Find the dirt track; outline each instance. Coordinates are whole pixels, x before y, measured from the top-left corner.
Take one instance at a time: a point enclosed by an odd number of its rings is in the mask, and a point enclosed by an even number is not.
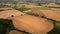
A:
[[[19,29],[22,30],[24,30],[33,34],[45,34],[51,30],[52,28],[53,30],[53,24],[46,21],[40,18],[34,17],[35,16],[23,15],[25,16],[20,16],[12,18],[14,26]]]

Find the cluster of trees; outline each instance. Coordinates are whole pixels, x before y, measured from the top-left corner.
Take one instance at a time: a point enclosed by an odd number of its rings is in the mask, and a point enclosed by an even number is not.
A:
[[[12,20],[4,19],[0,19],[0,34],[5,34],[11,30],[14,29],[12,22]]]

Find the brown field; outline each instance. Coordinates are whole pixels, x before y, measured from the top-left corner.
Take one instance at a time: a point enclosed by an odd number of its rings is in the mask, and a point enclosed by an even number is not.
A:
[[[57,9],[53,8],[52,11],[53,11],[60,15],[60,9]]]
[[[16,10],[6,10],[8,11],[4,11],[0,12],[0,18],[7,18],[12,16],[10,15],[12,15],[16,16],[12,18],[14,26],[18,29],[23,30],[24,30],[33,34],[38,34],[36,33],[41,34],[39,33],[44,34],[45,34],[51,30],[52,28],[53,30],[53,24],[46,21],[46,20],[33,16],[27,15],[22,15],[21,17],[21,14],[25,14]]]
[[[57,21],[60,21],[60,12],[57,10],[52,10],[54,9],[50,10],[36,10],[35,8],[35,10],[23,11],[26,13],[33,13],[44,16],[48,18],[53,19]]]
[[[33,34],[38,34],[36,33],[41,34],[45,34],[51,30],[52,28],[53,30],[53,24],[46,21],[46,20],[32,16],[28,15],[22,15],[24,16],[19,16],[12,18],[14,26],[19,29],[22,30],[24,30]]]
[[[60,22],[60,15],[51,10],[41,10],[42,13],[48,18],[50,18]],[[44,11],[45,11],[45,12],[44,13]]]
[[[17,10],[12,9],[8,8],[1,8],[0,10],[4,10],[5,11],[1,11],[0,14],[0,18],[10,19],[8,18],[12,19],[13,23],[13,24],[17,29],[21,30],[34,34],[46,34],[54,28],[53,23],[41,18],[33,16],[26,14],[25,13],[30,13],[30,12],[33,13],[37,13],[35,14],[46,16],[48,18],[54,19],[55,20],[60,21],[60,12],[56,12],[59,11],[60,11],[60,10],[52,10],[54,9],[50,10],[32,10],[24,11],[26,12],[24,13]],[[15,31],[11,31],[10,34],[23,34],[25,33]],[[31,8],[36,7],[38,6],[28,5],[24,7]],[[14,17],[12,17],[13,14]],[[40,6],[39,5],[39,7],[40,7]],[[9,11],[9,9],[10,9],[10,10]]]
[[[12,31],[8,34],[24,34],[24,33],[13,30],[14,31]]]
[[[13,15],[14,16],[18,16],[22,14],[25,14],[21,12],[13,9],[11,10],[5,10],[1,12],[0,13],[0,18],[9,18]]]

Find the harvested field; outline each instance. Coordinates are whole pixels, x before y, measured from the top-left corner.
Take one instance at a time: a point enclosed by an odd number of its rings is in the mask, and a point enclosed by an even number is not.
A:
[[[48,18],[51,18],[52,19],[60,22],[60,15],[51,10],[40,10],[44,15],[45,16]]]
[[[20,16],[21,14],[25,14],[17,10],[12,9],[14,10],[8,10],[0,12],[0,18],[9,18],[13,15],[14,16]]]
[[[0,8],[0,12],[2,10],[7,11],[8,10],[12,10],[12,8],[5,7],[7,8]]]
[[[60,16],[59,11],[58,13],[56,9],[56,11],[54,10],[44,10],[40,9],[40,10],[35,9],[37,10],[33,10],[23,11],[25,12],[24,14],[23,12],[17,11],[19,10],[13,10],[15,9],[9,10],[8,8],[6,9],[3,10],[5,11],[1,11],[0,14],[0,18],[11,18],[13,22],[13,24],[17,29],[28,32],[34,34],[46,34],[54,28],[53,23],[49,21],[42,18],[41,18],[34,16],[33,16],[26,14],[25,13],[32,13],[38,14],[40,16],[44,16],[48,18],[53,19],[60,22]],[[25,34],[20,32],[14,31],[13,31],[9,34]],[[54,13],[54,11],[55,11],[55,12]],[[13,15],[13,16],[12,17],[12,15]]]
[[[51,19],[55,20],[60,22],[60,15],[59,14],[60,12],[55,11],[51,10],[28,10],[30,11],[25,11],[25,13],[32,13],[44,16]]]
[[[14,30],[9,33],[10,34],[25,34]]]
[[[53,24],[44,20],[45,19],[38,18],[33,16],[27,15],[22,15],[24,16],[20,16],[14,17],[12,18],[14,26],[18,29],[23,30],[24,32],[24,30],[30,33],[35,34],[45,34],[53,29]]]
[[[60,15],[60,9],[58,9],[52,8],[52,12],[53,11]]]

